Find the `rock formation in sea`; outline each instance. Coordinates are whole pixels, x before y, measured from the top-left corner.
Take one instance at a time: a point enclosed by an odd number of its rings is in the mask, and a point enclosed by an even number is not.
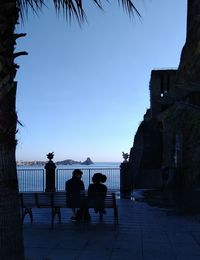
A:
[[[80,164],[87,165],[93,164],[92,160],[88,157],[85,161]]]
[[[57,161],[56,164],[59,165],[70,165],[77,164],[81,163],[81,162],[70,159],[65,159],[67,160]]]

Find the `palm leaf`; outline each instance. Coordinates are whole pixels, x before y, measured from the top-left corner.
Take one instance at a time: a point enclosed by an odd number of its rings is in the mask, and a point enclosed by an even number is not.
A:
[[[86,17],[83,4],[85,0],[52,0],[54,4],[56,11],[58,12],[62,11],[65,16],[66,16],[67,20],[71,21],[72,18],[74,18],[80,23],[82,23],[86,18]],[[17,5],[20,11],[20,15],[22,19],[22,21],[26,15],[27,18],[28,14],[28,9],[32,9],[33,12],[37,14],[45,4],[46,0],[16,0]],[[135,14],[136,13],[140,18],[140,14],[137,9],[133,3],[133,0],[118,0],[119,4],[121,4],[124,10],[131,15]],[[92,1],[99,9],[103,9],[102,0],[89,0]],[[108,0],[103,0],[108,2],[110,1]]]
[[[121,1],[123,7],[129,14],[133,14],[136,13],[140,18],[141,16],[139,12],[133,3],[133,1],[127,0],[118,0],[119,4],[120,4]]]
[[[32,10],[36,15],[40,9],[44,6],[42,5],[45,5],[43,0],[16,0],[17,6],[19,9],[20,15],[23,21],[24,19],[24,17],[28,17],[28,12],[29,8],[32,9]]]

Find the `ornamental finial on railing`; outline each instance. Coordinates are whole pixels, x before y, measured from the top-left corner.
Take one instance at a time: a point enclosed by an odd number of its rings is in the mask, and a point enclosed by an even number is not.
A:
[[[50,153],[49,153],[46,155],[50,162],[52,160],[54,156],[54,152]]]
[[[128,162],[129,154],[127,153],[122,152],[122,154],[124,161],[122,162]]]

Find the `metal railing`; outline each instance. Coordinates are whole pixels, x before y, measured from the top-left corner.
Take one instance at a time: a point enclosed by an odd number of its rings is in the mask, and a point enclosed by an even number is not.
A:
[[[18,183],[19,187],[19,191],[44,191],[45,189],[45,178],[44,169],[17,169]]]
[[[83,173],[82,179],[85,185],[86,190],[91,182],[92,184],[92,177],[94,173],[99,172],[106,175],[107,176],[106,187],[107,185],[108,189],[112,189],[119,190],[120,186],[120,169],[118,168],[92,168],[88,169],[80,169]],[[74,169],[57,169],[56,172],[56,189],[59,190],[64,190],[65,188],[65,184],[66,180],[70,179],[72,175],[72,173]]]
[[[17,169],[18,181],[19,187],[19,191],[45,191],[45,180],[46,176],[45,171],[44,169]],[[120,169],[121,168],[118,167],[114,168],[94,168],[80,169],[83,173],[82,179],[85,185],[86,190],[91,182],[92,184],[92,177],[94,173],[99,172],[106,175],[107,177],[106,186],[111,190],[119,190],[120,188]],[[70,169],[67,168],[63,169],[56,169],[56,178],[55,182],[56,190],[58,191],[65,190],[65,182],[69,179],[71,178],[74,169]]]

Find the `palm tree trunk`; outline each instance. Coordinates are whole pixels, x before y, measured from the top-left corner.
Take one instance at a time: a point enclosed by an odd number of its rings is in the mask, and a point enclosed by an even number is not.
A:
[[[14,80],[16,73],[16,66],[14,62],[14,49],[16,36],[14,33],[16,23],[17,24],[19,11],[16,5],[16,0],[1,0],[0,3],[0,260],[20,260],[24,259],[23,245],[22,226],[20,219],[19,203],[18,196],[18,187],[15,156],[16,144],[15,136],[16,132],[17,117],[15,108],[16,96],[16,88],[17,84]]]

